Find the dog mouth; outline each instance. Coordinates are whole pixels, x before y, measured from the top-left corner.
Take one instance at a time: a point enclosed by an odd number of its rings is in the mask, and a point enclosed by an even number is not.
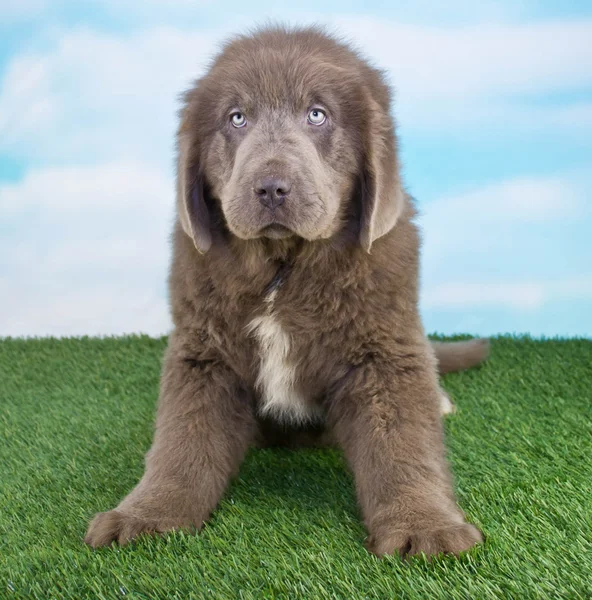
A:
[[[292,236],[294,232],[287,227],[278,223],[273,223],[266,226],[260,230],[260,235],[272,239],[283,239]]]

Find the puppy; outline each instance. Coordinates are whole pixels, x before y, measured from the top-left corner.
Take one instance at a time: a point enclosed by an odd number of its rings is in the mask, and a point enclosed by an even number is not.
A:
[[[114,510],[98,514],[91,523],[85,541],[94,547],[117,541],[123,544],[142,533],[159,533],[182,527],[200,528],[217,504],[250,445],[339,445],[354,473],[358,500],[369,535],[367,549],[377,554],[460,553],[482,540],[479,530],[467,523],[456,503],[444,449],[440,410],[446,403],[440,390],[437,372],[469,367],[486,357],[486,341],[430,345],[418,315],[418,268],[419,240],[413,200],[403,191],[388,89],[381,74],[346,45],[315,28],[291,29],[272,27],[230,40],[205,74],[185,95],[178,135],[177,210],[170,281],[170,301],[174,326],[164,359],[154,441],[146,457],[146,472],[137,486]]]

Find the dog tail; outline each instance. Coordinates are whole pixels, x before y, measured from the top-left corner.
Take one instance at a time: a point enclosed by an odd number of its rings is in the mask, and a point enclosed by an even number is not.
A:
[[[433,350],[438,362],[438,372],[442,374],[453,371],[458,371],[472,367],[484,361],[489,356],[489,340],[486,338],[478,338],[467,341],[447,342],[430,341]]]

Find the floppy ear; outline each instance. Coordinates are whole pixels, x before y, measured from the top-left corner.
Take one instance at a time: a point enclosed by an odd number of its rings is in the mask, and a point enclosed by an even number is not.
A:
[[[368,94],[368,114],[364,142],[364,153],[362,171],[362,208],[360,234],[360,244],[369,253],[374,241],[389,232],[394,226],[404,207],[404,193],[402,189],[396,152],[396,143],[393,122],[389,114]]]
[[[182,227],[186,234],[191,237],[198,252],[203,253],[207,252],[212,244],[212,237],[210,229],[210,219],[204,196],[205,192],[204,178],[199,166],[197,156],[197,149],[192,145],[190,134],[180,131],[178,135],[177,180],[177,213]]]

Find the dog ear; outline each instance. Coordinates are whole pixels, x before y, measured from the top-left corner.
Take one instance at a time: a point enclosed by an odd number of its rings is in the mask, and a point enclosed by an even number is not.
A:
[[[198,155],[199,151],[195,142],[189,132],[183,132],[183,124],[177,138],[177,211],[181,226],[187,235],[191,237],[198,252],[203,253],[207,252],[212,244],[212,236],[210,228],[210,219],[208,209],[205,200],[205,182],[203,174],[200,170]]]
[[[374,241],[389,232],[394,226],[404,207],[404,194],[401,184],[393,121],[389,114],[368,94],[367,108],[368,112],[364,136],[364,153],[361,178],[362,190],[362,202],[360,240],[362,247],[369,253]]]

